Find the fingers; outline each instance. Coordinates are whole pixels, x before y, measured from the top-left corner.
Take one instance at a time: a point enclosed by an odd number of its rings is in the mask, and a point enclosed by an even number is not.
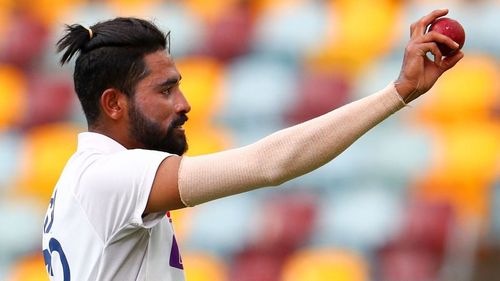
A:
[[[409,49],[417,50],[416,54],[424,57],[426,53],[430,52],[433,54],[435,63],[440,66],[443,56],[438,46],[440,44],[447,46],[453,50],[458,48],[459,44],[455,42],[450,38],[442,34],[435,32],[429,32],[424,35],[417,38],[414,38],[410,44],[411,48]]]
[[[459,48],[459,44],[451,39],[450,37],[434,31],[432,31],[427,33],[423,36],[421,40],[425,42],[434,42],[443,44],[454,50],[458,48]]]
[[[435,31],[427,32],[428,27],[432,22],[448,13],[446,8],[441,10],[436,10],[430,13],[411,25],[410,30],[411,34],[410,39],[406,47],[400,74],[396,82],[398,92],[405,98],[409,96],[410,100],[415,98],[428,91],[443,73],[454,66],[463,57],[463,53],[458,50],[458,44],[448,37]],[[456,51],[455,54],[444,57],[440,49],[444,46],[448,47]],[[427,57],[427,53],[432,53],[434,60]]]
[[[425,57],[425,54],[429,52],[434,56],[434,61],[438,66],[441,65],[442,57],[443,57],[441,52],[436,44],[432,42],[426,42],[428,43],[424,43],[416,45],[418,49],[418,54],[422,56],[423,57]]]
[[[441,64],[442,55],[441,51],[438,46],[440,44],[448,47],[453,50],[458,49],[460,45],[447,36],[436,32],[429,32],[417,40],[416,39],[416,43],[421,42],[424,44],[422,47],[425,52],[431,52],[434,56],[434,60],[436,64],[440,66]]]
[[[443,71],[445,71],[451,68],[457,64],[464,56],[464,53],[461,51],[459,51],[457,52],[451,56],[445,58],[442,63],[441,66],[442,64]]]
[[[410,28],[410,37],[412,38],[415,36],[419,36],[424,35],[426,31],[429,24],[430,24],[436,19],[447,14],[448,13],[448,9],[442,9],[438,10],[434,10],[429,14],[423,17],[416,22],[411,25]]]

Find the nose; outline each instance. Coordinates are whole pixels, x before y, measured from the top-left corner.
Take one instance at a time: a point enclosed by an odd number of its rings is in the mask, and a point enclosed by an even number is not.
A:
[[[191,107],[189,103],[181,91],[180,94],[175,106],[175,109],[177,113],[188,113],[191,109]]]

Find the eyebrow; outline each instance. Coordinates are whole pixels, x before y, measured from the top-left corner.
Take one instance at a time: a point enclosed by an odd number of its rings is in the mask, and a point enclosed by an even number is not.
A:
[[[158,85],[158,87],[163,88],[167,88],[179,83],[179,82],[182,78],[181,76],[177,76],[175,77],[169,78],[163,82]]]

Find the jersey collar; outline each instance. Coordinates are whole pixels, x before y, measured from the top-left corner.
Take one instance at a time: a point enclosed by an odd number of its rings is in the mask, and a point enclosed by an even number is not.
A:
[[[99,133],[91,132],[84,132],[79,134],[78,135],[78,146],[77,151],[90,150],[97,150],[106,153],[112,153],[125,150],[127,149],[122,145],[113,139],[105,135]]]

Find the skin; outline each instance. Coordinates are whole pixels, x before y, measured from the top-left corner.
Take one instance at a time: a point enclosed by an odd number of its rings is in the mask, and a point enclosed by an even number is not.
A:
[[[164,130],[181,115],[190,112],[190,106],[179,88],[180,75],[171,57],[162,50],[143,57],[150,73],[138,83],[134,99],[129,99],[126,95],[115,89],[106,89],[101,98],[101,115],[99,125],[94,131],[104,134],[114,139],[129,149],[138,148],[150,149],[130,133],[133,120],[130,120],[130,111],[132,105],[150,122],[156,123]],[[400,74],[395,83],[395,87],[405,102],[410,102],[429,90],[443,73],[450,69],[464,56],[460,50],[450,57],[443,57],[438,48],[436,43],[440,43],[448,46],[453,49],[459,48],[457,44],[449,38],[436,32],[426,32],[427,28],[434,20],[447,14],[448,10],[435,10],[410,26],[410,39],[406,47]],[[152,188],[144,214],[177,209],[185,207],[180,198],[178,187],[178,177],[180,162],[183,157],[174,155],[165,159],[160,165],[154,180]],[[174,130],[174,137],[184,138],[184,131],[181,127]],[[434,60],[430,59],[425,55],[429,52],[433,54]],[[166,81],[170,81],[167,85],[161,86]]]
[[[161,50],[144,56],[144,61],[149,74],[136,85],[134,97],[130,98],[119,90],[112,88],[105,90],[100,99],[101,115],[97,127],[90,130],[109,136],[128,149],[152,149],[131,134],[132,129],[131,110],[139,111],[149,122],[157,124],[164,131],[160,133],[166,133],[168,127],[182,116],[188,113],[191,108],[179,87],[181,76],[172,58],[165,51]],[[164,160],[160,165],[154,180],[147,205],[144,214],[181,208],[185,207],[180,198],[177,182],[177,178],[181,157],[177,155],[172,155]],[[173,130],[173,138],[185,139],[184,129],[176,126]]]
[[[448,13],[448,9],[436,10],[425,16],[410,26],[410,40],[406,47],[402,66],[400,74],[398,78],[395,82],[395,86],[398,92],[406,103],[410,102],[428,91],[442,74],[451,68],[465,56],[462,51],[457,51],[454,55],[447,57],[443,57],[436,43],[441,43],[448,46],[453,49],[457,49],[459,45],[448,37],[434,31],[426,33],[427,28],[436,18],[444,16]],[[434,57],[434,61],[430,60],[426,55],[430,51]]]

